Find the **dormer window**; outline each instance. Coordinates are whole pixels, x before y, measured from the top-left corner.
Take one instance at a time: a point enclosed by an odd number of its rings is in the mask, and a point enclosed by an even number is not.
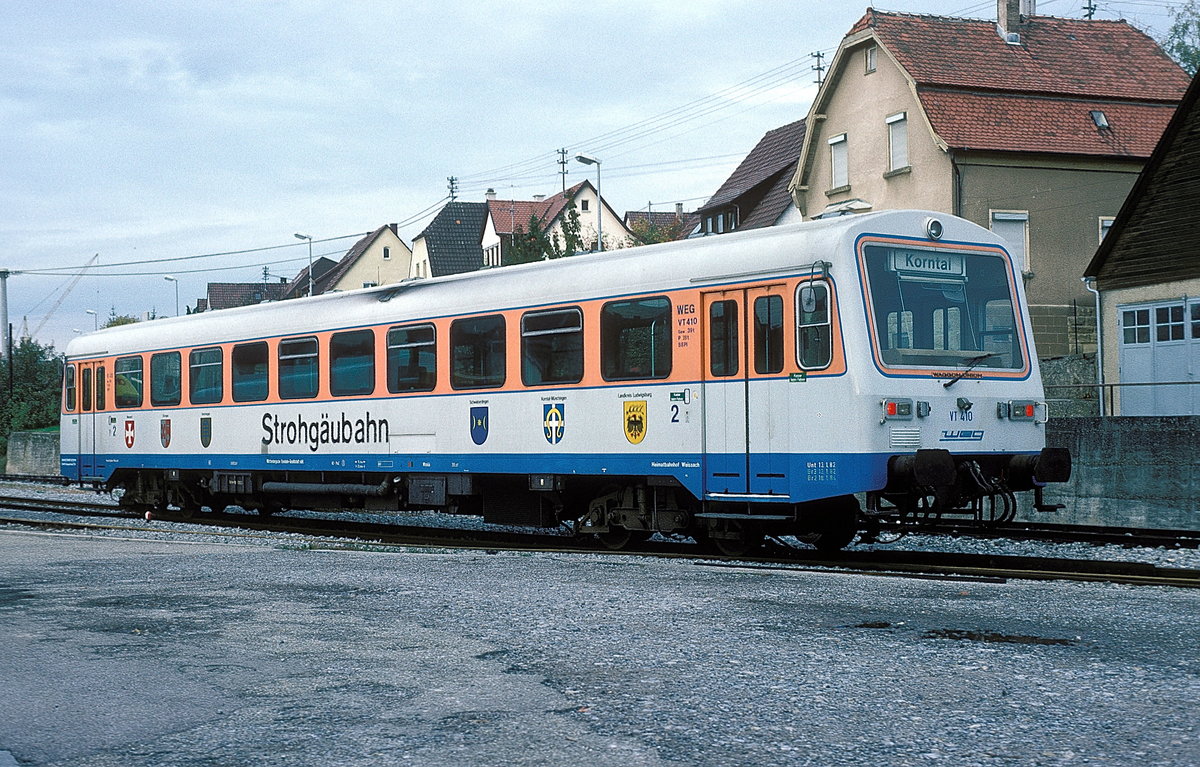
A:
[[[1091,118],[1096,127],[1101,130],[1108,129],[1111,127],[1104,111],[1100,110],[1092,110],[1090,113]]]
[[[865,73],[868,74],[876,71],[878,46],[869,46],[865,52]]]

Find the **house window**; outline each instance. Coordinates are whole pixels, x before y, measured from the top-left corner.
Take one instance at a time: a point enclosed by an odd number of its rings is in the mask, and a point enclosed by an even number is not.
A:
[[[877,54],[878,50],[877,46],[869,46],[865,52],[865,73],[869,74],[876,71],[877,61]]]
[[[1006,241],[1008,245],[1008,250],[1024,273],[1032,273],[1028,249],[1028,211],[991,211],[991,231]]]
[[[589,212],[589,200],[583,199],[580,206],[582,212]]]
[[[1123,310],[1122,317],[1123,345],[1150,343],[1150,309],[1137,309],[1135,310]]]
[[[889,149],[889,170],[897,170],[909,166],[908,152],[906,111],[887,117],[885,121],[888,127]]]
[[[843,133],[835,136],[828,141],[831,153],[831,189],[838,189],[849,185],[848,170],[848,149],[847,134]]]
[[[1173,305],[1156,307],[1155,312],[1156,340],[1161,342],[1166,341],[1178,341],[1184,339],[1184,305]]]
[[[1114,217],[1101,216],[1099,219],[1099,241],[1103,241],[1106,237],[1112,226],[1114,221]]]
[[[390,246],[384,246],[382,254],[382,260],[390,260],[391,256],[391,251]]]
[[[369,288],[376,287],[379,283],[371,281],[367,281],[362,283],[362,288]]]
[[[1200,302],[1190,304],[1191,338],[1194,340],[1200,340]],[[101,407],[98,402],[98,409]],[[101,367],[101,372],[104,370]]]

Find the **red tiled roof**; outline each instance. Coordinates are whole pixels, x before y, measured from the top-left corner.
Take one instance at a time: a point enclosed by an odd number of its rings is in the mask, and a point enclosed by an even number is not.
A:
[[[512,234],[514,230],[524,231],[531,217],[535,217],[544,225],[553,221],[579,189],[590,182],[584,181],[545,199],[536,201],[509,200],[495,199],[488,200],[489,213],[497,234],[505,235]]]
[[[1148,157],[1175,111],[1174,105],[1041,98],[1015,94],[927,90],[921,89],[919,95],[935,133],[951,146],[964,149],[1109,156]],[[1111,127],[1099,130],[1091,116],[1093,110],[1102,111]]]
[[[919,85],[1071,95],[1089,98],[1179,102],[1190,79],[1148,36],[1123,21],[1069,19],[1037,15],[1017,29],[1021,37],[1020,45],[1007,44],[999,35],[994,21],[882,12],[871,9],[851,28],[850,36],[871,28],[878,40]]]
[[[918,96],[936,134],[951,148],[1147,158],[1189,83],[1189,77],[1148,36],[1123,21],[1090,20],[1035,16],[1017,27],[1021,44],[1010,44],[1000,37],[995,21],[883,12],[870,9],[850,30],[850,37],[869,31],[916,83]],[[1098,130],[1089,112],[1103,110],[1111,127]]]

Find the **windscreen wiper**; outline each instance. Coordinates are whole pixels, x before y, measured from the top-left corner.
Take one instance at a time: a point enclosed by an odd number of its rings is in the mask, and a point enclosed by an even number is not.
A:
[[[970,359],[966,368],[959,372],[951,379],[943,383],[943,387],[947,389],[955,383],[964,377],[979,364],[983,361],[998,354],[994,352],[987,352]]]

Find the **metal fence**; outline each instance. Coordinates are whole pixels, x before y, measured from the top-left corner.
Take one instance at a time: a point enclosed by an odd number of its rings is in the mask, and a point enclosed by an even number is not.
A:
[[[1189,387],[1200,385],[1200,380],[1186,381],[1098,383],[1088,384],[1058,384],[1045,386],[1046,393],[1059,396],[1046,396],[1051,417],[1124,416],[1200,415],[1200,390],[1179,389],[1170,387]],[[1120,392],[1128,389],[1131,396],[1121,398]]]

